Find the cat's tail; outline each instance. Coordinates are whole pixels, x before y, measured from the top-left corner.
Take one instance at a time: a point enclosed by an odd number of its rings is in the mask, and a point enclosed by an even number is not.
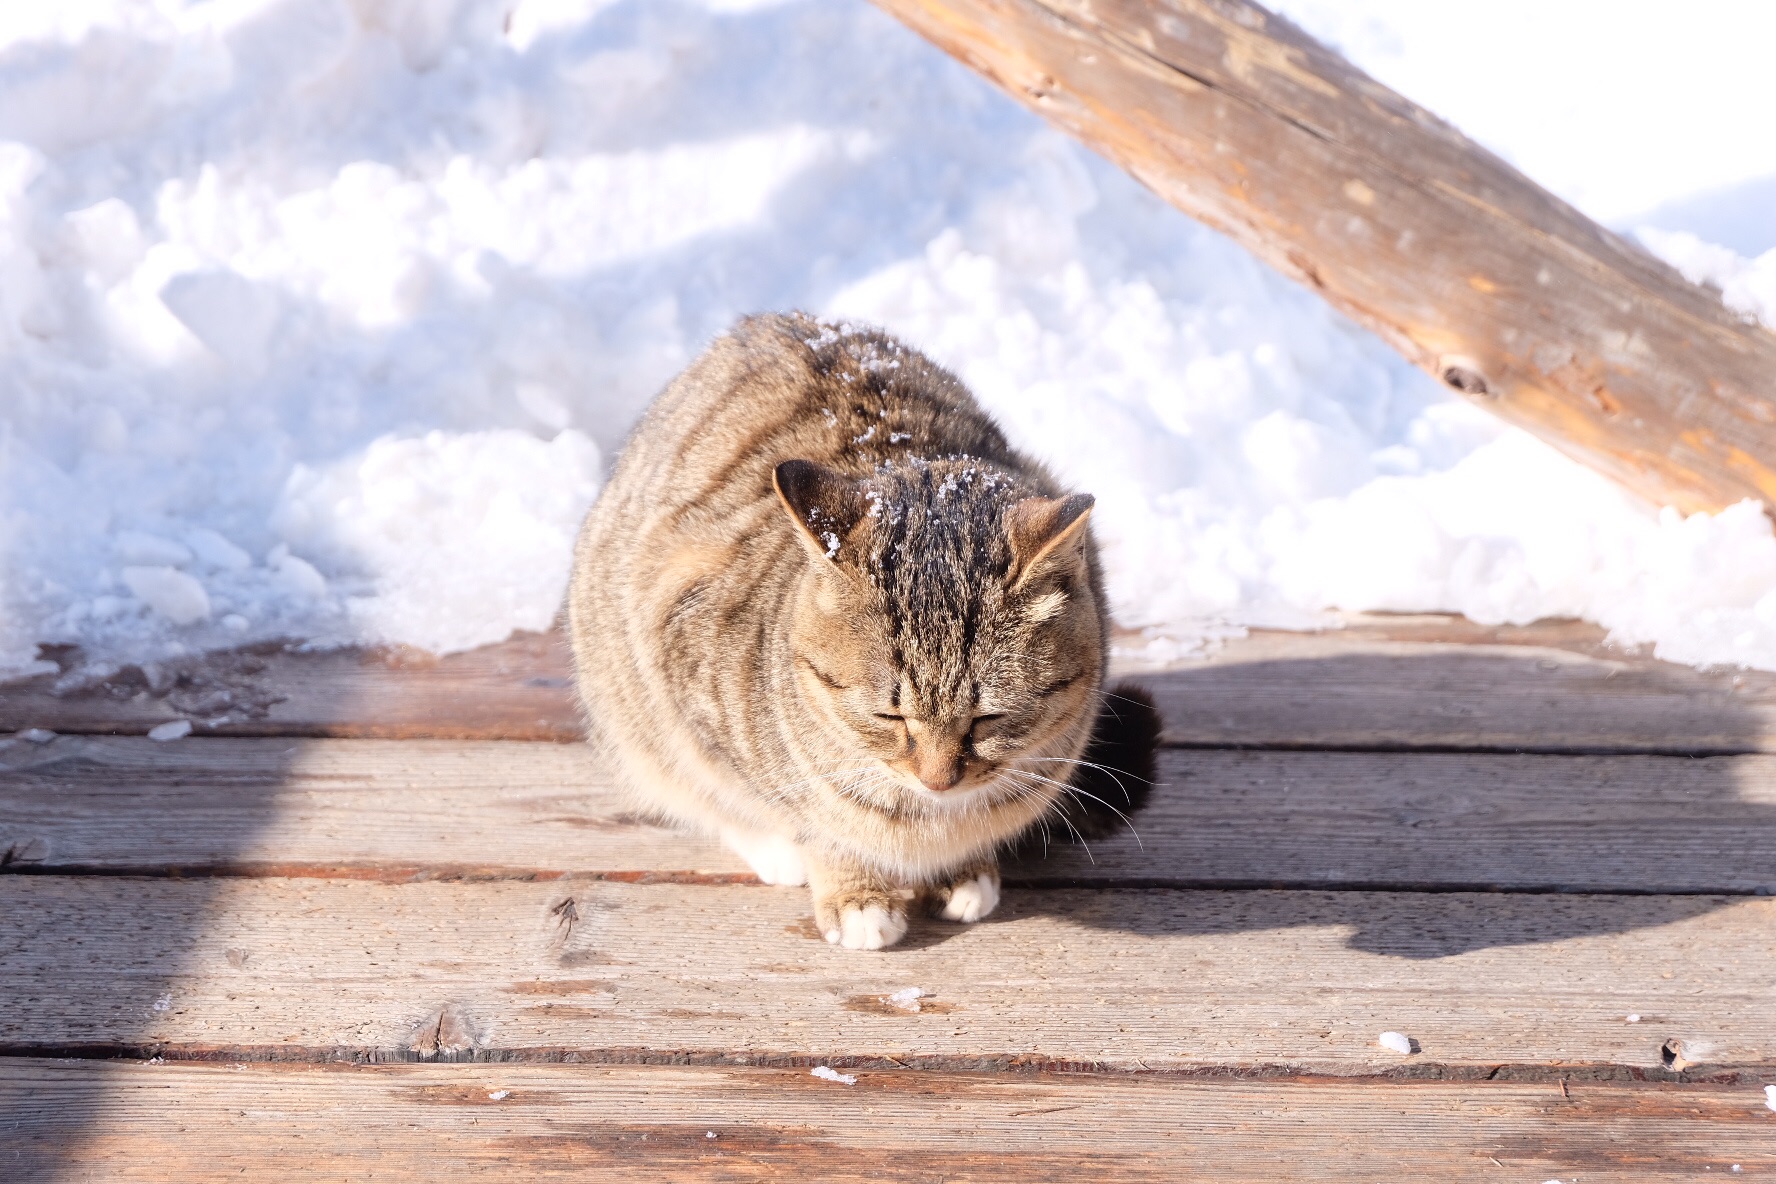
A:
[[[1090,840],[1108,837],[1130,829],[1130,818],[1145,805],[1157,779],[1157,750],[1163,723],[1153,699],[1143,688],[1123,682],[1102,695],[1089,743],[1070,780],[1072,792],[1065,793],[1051,810],[1020,842],[1021,847],[1041,849],[1047,841]]]

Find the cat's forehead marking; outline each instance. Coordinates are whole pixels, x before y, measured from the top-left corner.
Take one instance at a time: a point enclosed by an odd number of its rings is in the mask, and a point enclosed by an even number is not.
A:
[[[970,457],[881,467],[871,482],[867,513],[875,519],[874,543],[865,559],[865,571],[875,589],[905,685],[904,692],[920,710],[961,711],[971,707],[975,692],[976,647],[983,630],[992,628],[1003,599],[1009,552],[1002,521],[1007,502],[1016,497],[1016,485],[1007,475]]]

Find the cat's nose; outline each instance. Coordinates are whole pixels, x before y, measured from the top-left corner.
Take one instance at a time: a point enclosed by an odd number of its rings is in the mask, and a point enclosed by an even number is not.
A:
[[[958,778],[953,769],[947,772],[937,773],[922,773],[920,777],[921,783],[929,790],[940,793],[949,790],[957,784]]]

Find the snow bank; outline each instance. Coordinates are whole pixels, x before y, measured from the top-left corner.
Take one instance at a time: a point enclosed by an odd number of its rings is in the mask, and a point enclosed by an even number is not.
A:
[[[32,671],[38,643],[78,642],[95,663],[143,661],[270,636],[463,648],[548,624],[560,601],[573,531],[630,423],[662,384],[738,314],[796,306],[885,323],[960,371],[1021,443],[1096,495],[1117,616],[1178,653],[1244,624],[1314,625],[1330,609],[1458,610],[1488,622],[1584,615],[1680,660],[1776,665],[1776,540],[1754,507],[1683,520],[1639,505],[1557,454],[1459,403],[1320,303],[1038,122],[861,0],[155,0],[93,0],[77,6],[13,5],[0,12],[0,675]],[[1644,240],[1767,318],[1771,268],[1684,238]]]

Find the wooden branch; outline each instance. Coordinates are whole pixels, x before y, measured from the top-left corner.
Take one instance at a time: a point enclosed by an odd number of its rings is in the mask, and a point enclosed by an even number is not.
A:
[[[886,10],[1124,168],[1179,209],[1221,230],[1371,329],[1448,386],[1657,503],[1712,510],[1746,497],[1776,500],[1776,336],[1728,311],[1717,297],[1591,221],[1437,118],[1378,84],[1287,22],[1244,0],[875,0]]]

